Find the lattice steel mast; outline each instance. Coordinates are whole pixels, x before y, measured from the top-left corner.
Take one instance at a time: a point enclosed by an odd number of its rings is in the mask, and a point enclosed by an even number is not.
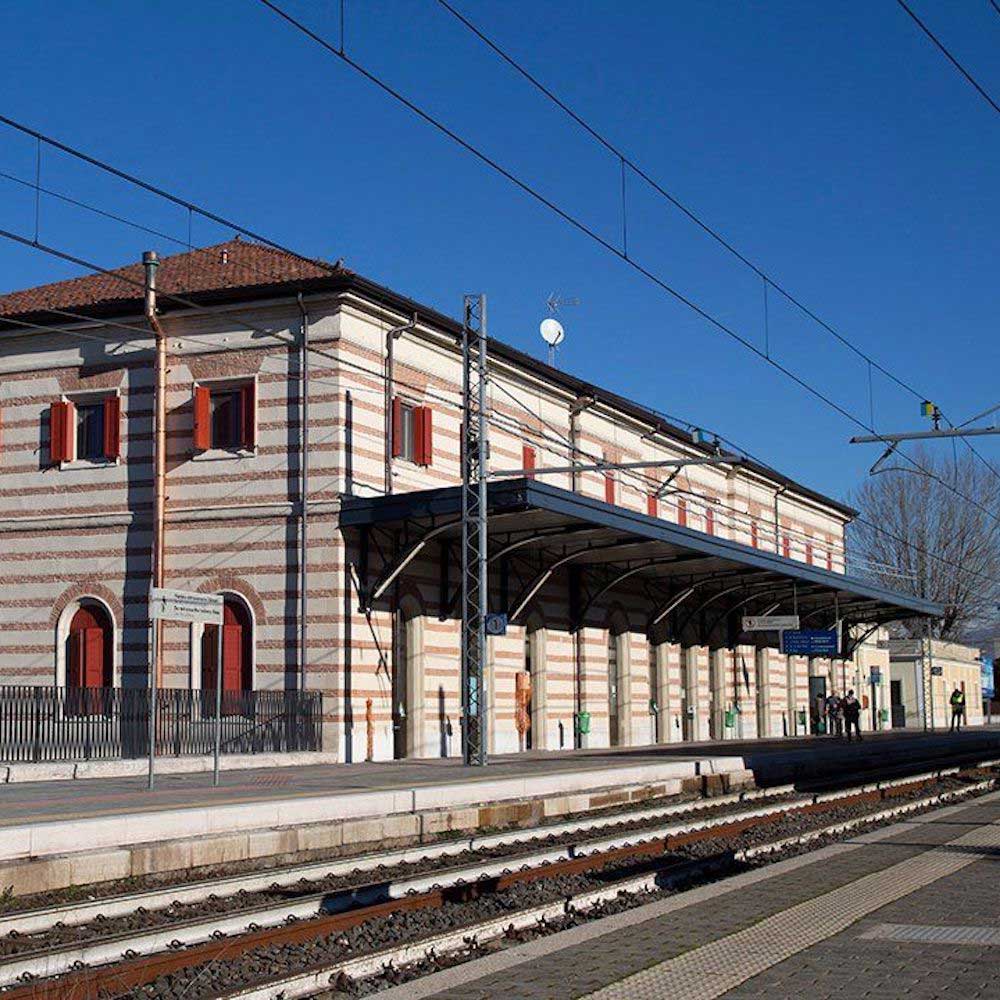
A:
[[[486,765],[487,733],[486,711],[487,695],[485,688],[486,642],[485,620],[488,608],[487,547],[487,477],[488,473],[486,296],[480,294],[464,296],[462,344],[463,369],[462,476],[462,717],[464,762],[468,765]]]

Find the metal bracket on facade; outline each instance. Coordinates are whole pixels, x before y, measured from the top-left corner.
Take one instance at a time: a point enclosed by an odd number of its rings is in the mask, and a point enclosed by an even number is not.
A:
[[[670,565],[704,558],[701,554],[688,556],[678,556],[667,559],[651,560],[625,569],[614,576],[593,595],[587,600],[580,613],[582,623],[593,606],[612,589],[629,578],[645,570],[662,565]]]
[[[430,541],[462,522],[456,519],[429,529],[416,541],[407,547],[384,567],[378,578],[373,585],[367,592],[364,598],[364,607],[370,610],[376,602],[410,562],[419,555]]]

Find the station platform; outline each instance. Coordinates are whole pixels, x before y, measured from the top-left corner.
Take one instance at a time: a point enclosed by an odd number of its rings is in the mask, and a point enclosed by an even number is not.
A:
[[[840,1000],[867,996],[890,1000],[960,997],[964,999],[1000,997],[1000,909],[996,904],[996,859],[1000,851],[1000,793],[993,792],[972,803],[943,808],[856,838],[494,953],[377,994],[379,1000],[655,1000],[682,997],[686,1000],[768,1000],[806,995],[812,1000]]]
[[[360,851],[372,846],[406,845],[462,832],[525,825],[634,802],[678,795],[716,795],[745,789],[820,780],[849,783],[1000,757],[1000,728],[976,729],[957,734],[892,733],[872,735],[859,745],[826,738],[680,744],[653,747],[512,755],[493,758],[486,768],[466,768],[458,760],[409,760],[385,763],[333,764],[226,771],[217,789],[204,773],[160,775],[152,792],[140,776],[0,785],[0,886],[12,886],[15,894],[236,862]]]

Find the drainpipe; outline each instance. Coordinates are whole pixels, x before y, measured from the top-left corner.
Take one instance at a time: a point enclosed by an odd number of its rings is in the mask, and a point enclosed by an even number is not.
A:
[[[161,588],[164,584],[166,437],[166,337],[158,318],[156,308],[156,274],[159,263],[156,251],[145,251],[142,256],[145,277],[144,304],[145,317],[154,334],[155,340],[154,411],[154,520],[153,529],[152,576],[153,586]],[[161,687],[163,682],[162,643],[162,620],[155,622],[154,663],[151,673],[155,680],[155,686]]]
[[[393,452],[394,448],[392,410],[394,383],[394,343],[402,334],[415,328],[418,314],[414,312],[409,322],[389,330],[386,334],[386,371],[384,405],[385,436],[386,442],[384,469],[384,491],[387,495],[393,492],[392,476],[393,472]]]
[[[308,446],[309,424],[309,317],[300,291],[297,298],[301,319],[300,358],[301,424],[300,437],[300,549],[299,582],[300,621],[299,656],[300,691],[306,691],[307,638],[308,632],[307,616],[308,594],[308,505],[309,461]]]

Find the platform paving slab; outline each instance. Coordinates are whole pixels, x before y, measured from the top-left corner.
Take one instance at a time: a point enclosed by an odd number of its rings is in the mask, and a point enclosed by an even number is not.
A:
[[[801,856],[519,946],[379,994],[381,1000],[459,1000],[531,1000],[573,998],[712,997],[722,996],[752,977],[851,925],[896,895],[905,907],[910,892],[983,862],[977,859],[1000,848],[1000,792],[970,804],[950,807]],[[769,997],[797,995],[798,986],[791,992],[771,990]]]

